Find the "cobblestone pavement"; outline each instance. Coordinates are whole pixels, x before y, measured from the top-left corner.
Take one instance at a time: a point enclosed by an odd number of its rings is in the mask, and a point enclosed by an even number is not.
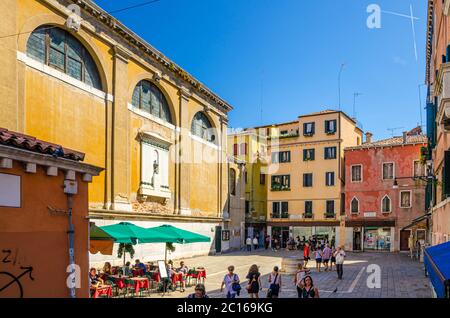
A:
[[[407,254],[397,253],[386,253],[366,252],[364,253],[348,253],[344,266],[343,280],[338,280],[336,271],[324,272],[323,267],[320,273],[315,270],[315,261],[308,263],[315,286],[319,289],[320,298],[432,298],[431,285],[428,279],[424,275],[423,264],[410,259]],[[220,290],[220,286],[228,265],[234,265],[237,273],[241,279],[243,288],[239,298],[247,298],[245,277],[249,268],[253,264],[260,266],[261,278],[263,289],[260,294],[261,298],[265,297],[268,285],[268,276],[274,265],[281,266],[282,257],[300,256],[299,251],[284,251],[276,252],[261,250],[263,251],[243,252],[238,252],[214,256],[202,256],[184,260],[188,266],[205,266],[207,273],[205,284],[209,297],[224,297]],[[293,281],[294,275],[282,274],[282,287],[279,298],[296,298],[297,294]],[[369,288],[367,282],[371,277],[372,272],[367,271],[370,264],[377,264],[381,270],[381,288]],[[179,291],[171,292],[163,297],[185,297],[194,290],[192,286],[183,293]],[[152,293],[150,297],[161,297],[160,293]]]

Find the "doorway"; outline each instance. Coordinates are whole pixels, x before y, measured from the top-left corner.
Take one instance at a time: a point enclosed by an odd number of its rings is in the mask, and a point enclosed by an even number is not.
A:
[[[216,226],[215,229],[215,247],[216,253],[221,253],[221,249],[222,233],[222,227],[220,226]]]
[[[400,251],[409,251],[409,245],[408,247],[409,238],[411,234],[411,230],[401,230],[400,233]]]
[[[353,234],[353,250],[356,251],[361,251],[361,231],[355,231]]]

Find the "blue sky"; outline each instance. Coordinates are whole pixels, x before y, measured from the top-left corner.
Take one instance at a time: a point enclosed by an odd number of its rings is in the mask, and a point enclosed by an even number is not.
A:
[[[319,110],[338,108],[338,74],[341,63],[346,63],[341,80],[341,108],[351,116],[353,112],[353,95],[356,91],[363,94],[357,98],[356,114],[364,129],[373,132],[377,139],[391,136],[388,128],[404,127],[395,131],[396,136],[420,123],[419,85],[424,83],[425,59],[426,0],[339,0],[310,1],[304,0],[161,0],[150,5],[114,14],[121,21],[235,107],[229,115],[231,128],[246,127],[294,120],[298,115]],[[411,24],[410,19],[382,12],[381,29],[370,29],[366,27],[367,5],[377,3],[382,10],[410,15],[410,3],[414,8],[416,40],[418,59],[416,62]],[[106,12],[141,3],[146,0],[125,0],[119,1],[95,0]],[[426,88],[422,86],[422,108],[425,103]],[[425,124],[425,113],[422,109],[422,120]]]

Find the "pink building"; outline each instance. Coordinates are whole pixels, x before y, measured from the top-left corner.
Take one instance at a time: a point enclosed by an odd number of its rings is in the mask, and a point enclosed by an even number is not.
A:
[[[425,182],[421,180],[425,174],[425,168],[421,160],[421,148],[427,145],[427,137],[422,135],[420,129],[415,129],[401,136],[372,142],[370,133],[366,133],[366,142],[359,146],[345,148],[345,238],[345,249],[350,250],[374,250],[397,251],[409,250],[409,244],[426,238],[426,222],[418,222],[425,213]],[[409,241],[411,235],[413,240]]]

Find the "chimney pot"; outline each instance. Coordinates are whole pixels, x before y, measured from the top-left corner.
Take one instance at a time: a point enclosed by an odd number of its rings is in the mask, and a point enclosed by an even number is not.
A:
[[[369,132],[367,132],[365,133],[366,141],[364,142],[369,143],[373,142],[372,141],[372,138],[373,134]]]

